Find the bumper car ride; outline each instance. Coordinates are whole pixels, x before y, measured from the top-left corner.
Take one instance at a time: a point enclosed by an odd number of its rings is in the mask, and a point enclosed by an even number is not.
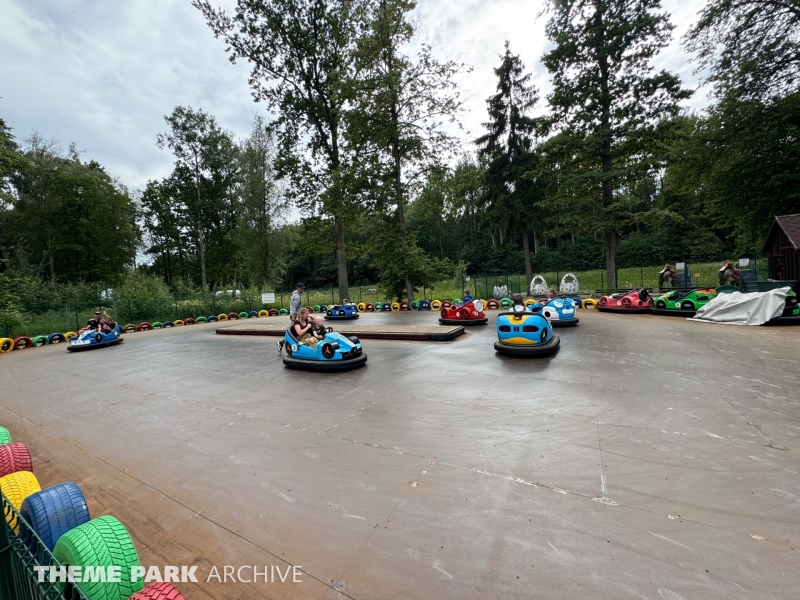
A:
[[[547,302],[538,312],[548,320],[552,327],[568,327],[578,325],[579,319],[576,315],[576,302],[571,298],[565,298],[554,298]],[[533,304],[528,310],[532,309]]]
[[[485,304],[480,300],[472,300],[463,304],[457,305],[443,306],[440,312],[439,323],[443,325],[461,325],[466,326],[487,324],[488,319],[485,314]]]
[[[114,345],[124,342],[122,336],[123,330],[118,324],[114,331],[107,333],[103,333],[91,330],[84,331],[78,336],[70,340],[67,350],[72,352],[96,349]]]
[[[604,312],[627,313],[649,313],[652,305],[652,299],[646,289],[637,289],[629,291],[616,293],[608,296],[604,296],[600,298],[597,304],[597,310]]]
[[[695,316],[697,310],[706,304],[716,296],[716,290],[712,288],[707,289],[693,290],[677,290],[671,291],[660,296],[654,299],[651,309],[651,313],[664,316],[677,316],[689,318]]]
[[[325,338],[318,343],[316,347],[312,348],[301,343],[292,335],[291,330],[287,330],[284,337],[286,355],[283,359],[284,365],[290,368],[314,371],[328,372],[349,370],[363,366],[367,361],[367,356],[363,351],[359,340],[356,336],[346,337],[328,328]]]
[[[357,305],[353,304],[348,304],[340,305],[336,305],[328,306],[325,312],[325,320],[350,320],[359,318],[359,315]]]
[[[790,290],[787,294],[784,309],[781,315],[770,320],[767,324],[772,325],[800,325],[800,307],[797,296],[794,291]]]
[[[529,312],[503,312],[498,315],[497,324],[498,341],[493,346],[498,353],[509,356],[531,357],[540,356],[548,356],[556,352],[560,345],[560,337],[554,333],[551,324],[543,316]]]

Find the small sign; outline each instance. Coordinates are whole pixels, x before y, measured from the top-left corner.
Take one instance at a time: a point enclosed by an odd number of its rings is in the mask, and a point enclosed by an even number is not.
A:
[[[468,283],[470,281],[470,277],[468,274],[465,278],[465,279]]]
[[[677,262],[675,266],[676,270],[684,270],[685,268],[685,263],[683,262]]]
[[[748,266],[750,262],[750,258],[740,258],[738,261],[738,266],[740,267],[744,267]]]
[[[262,293],[262,304],[270,304],[275,303],[275,293]]]

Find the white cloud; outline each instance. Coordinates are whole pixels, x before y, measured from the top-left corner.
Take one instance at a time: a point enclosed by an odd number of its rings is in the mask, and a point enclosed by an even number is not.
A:
[[[142,188],[147,180],[167,175],[171,169],[171,156],[155,146],[156,135],[166,128],[162,117],[179,104],[201,107],[216,116],[222,126],[244,136],[249,130],[253,113],[266,110],[264,105],[253,103],[247,83],[248,65],[229,63],[222,42],[215,39],[189,0],[139,0],[135,2],[110,2],[106,0],[0,0],[4,31],[0,39],[0,114],[22,140],[37,128],[45,138],[56,138],[65,146],[74,140],[87,157],[96,159],[130,186]],[[437,52],[473,65],[472,74],[462,76],[460,83],[468,97],[464,122],[471,138],[477,135],[486,116],[485,98],[494,92],[494,71],[505,39],[510,39],[512,51],[520,54],[544,95],[548,89],[548,75],[538,61],[547,46],[541,0],[420,0],[416,15],[420,22],[419,39],[434,43]],[[692,87],[697,83],[679,40],[703,4],[698,0],[690,3],[666,0],[665,9],[672,12],[677,38],[658,60],[657,66],[677,71]],[[691,100],[690,107],[703,107],[707,101],[702,90]]]

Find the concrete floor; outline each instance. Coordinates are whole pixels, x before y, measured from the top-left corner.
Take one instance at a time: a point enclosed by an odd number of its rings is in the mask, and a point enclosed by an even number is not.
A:
[[[73,479],[85,491],[94,517],[111,512],[129,527],[144,565],[198,565],[199,584],[179,584],[188,598],[394,598],[398,599],[547,598],[639,598],[673,600],[797,598],[800,593],[800,328],[718,326],[665,317],[613,315],[581,310],[579,327],[560,331],[563,347],[553,359],[524,360],[495,357],[493,322],[450,343],[364,341],[370,362],[362,370],[332,375],[290,371],[282,366],[272,338],[216,336],[214,324],[126,335],[121,346],[71,355],[62,345],[0,355],[0,423],[31,448],[42,486]],[[302,565],[302,583],[206,583],[213,566]],[[435,322],[437,314],[365,314],[362,324]]]

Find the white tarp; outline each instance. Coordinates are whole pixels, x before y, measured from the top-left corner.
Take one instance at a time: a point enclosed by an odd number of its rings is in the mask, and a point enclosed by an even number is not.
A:
[[[723,293],[718,295],[698,310],[694,318],[689,320],[727,324],[744,325],[761,325],[774,318],[781,315],[785,305],[786,294],[790,290],[789,286],[764,292],[742,293],[741,292]]]

